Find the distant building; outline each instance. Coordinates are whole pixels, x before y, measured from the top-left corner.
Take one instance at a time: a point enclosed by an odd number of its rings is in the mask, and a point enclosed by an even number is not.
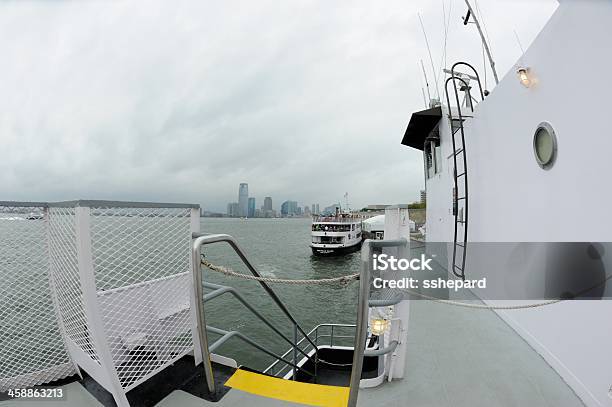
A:
[[[376,204],[374,205],[369,205],[365,208],[369,211],[384,211],[389,205],[382,205]]]
[[[240,216],[239,211],[239,203],[235,202],[233,203],[228,203],[227,208],[227,216],[232,217],[238,217]]]
[[[316,213],[316,208],[315,204],[312,204],[311,207],[311,212],[312,214],[316,214],[317,212]]]
[[[253,197],[249,197],[248,200],[248,217],[255,217],[256,203],[256,199]]]
[[[265,197],[264,199],[264,203],[262,208],[264,212],[267,211],[271,211],[273,210],[272,203],[272,198],[270,197]]]
[[[239,212],[238,216],[245,217],[243,216],[248,216],[248,184],[246,183],[241,183],[239,187],[238,200],[239,208]]]
[[[298,214],[298,205],[296,201],[286,201],[282,203],[281,208],[281,215],[284,216],[294,216]]]
[[[426,204],[426,199],[427,193],[426,195],[426,190],[421,190],[420,193],[420,203],[425,204]]]
[[[219,218],[224,216],[224,214],[222,213],[208,211],[204,210],[202,214],[202,217],[210,217]]]
[[[311,214],[311,209],[307,206],[305,206],[304,209],[304,215],[306,216],[310,216]]]
[[[315,205],[315,209],[314,213],[316,214],[320,214],[320,209],[319,204],[317,204]]]
[[[324,208],[323,213],[324,214],[329,215],[333,215],[336,213],[336,209],[338,209],[338,212],[341,208],[341,206],[338,202],[337,204],[333,204],[329,206]]]

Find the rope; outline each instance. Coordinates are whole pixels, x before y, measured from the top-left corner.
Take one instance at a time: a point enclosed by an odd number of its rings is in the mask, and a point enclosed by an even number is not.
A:
[[[545,301],[543,302],[531,304],[506,306],[492,306],[477,304],[471,304],[463,302],[442,299],[413,291],[409,289],[404,289],[408,294],[415,295],[432,301],[449,305],[478,309],[501,310],[510,310],[525,309],[541,307],[558,303],[572,299],[573,298],[565,298]],[[609,280],[612,279],[612,274],[604,279],[601,283],[594,284],[594,285],[577,293],[573,297],[578,297],[604,284]]]
[[[239,273],[225,267],[212,264],[205,259],[201,259],[201,264],[205,266],[212,271],[220,273],[228,276],[241,278],[243,279],[269,283],[296,285],[317,285],[338,284],[345,285],[351,282],[359,279],[360,274],[358,273],[332,278],[316,279],[312,280],[298,279],[281,279],[277,278],[261,277]]]
[[[290,279],[283,279],[253,276],[236,272],[226,267],[215,265],[202,258],[200,263],[212,271],[233,277],[262,282],[295,285],[314,285],[337,284],[345,285],[351,282],[359,279],[360,274],[358,273],[332,278],[310,280]],[[556,304],[570,299],[571,298],[557,299],[531,304],[500,306],[494,306],[479,304],[473,304],[459,301],[447,300],[427,295],[408,289],[402,289],[403,292],[442,304],[475,309],[498,310],[514,310],[536,308]],[[577,293],[576,297],[590,291],[599,285],[599,284]],[[612,274],[602,282],[603,283],[612,278]]]
[[[551,300],[543,302],[538,303],[521,305],[503,306],[493,306],[478,304],[473,304],[457,301],[450,300],[446,300],[424,294],[407,289],[402,290],[409,294],[413,295],[436,302],[448,305],[463,307],[468,308],[480,309],[497,310],[513,310],[533,308],[541,307],[565,301],[565,299],[561,299]]]
[[[319,363],[327,364],[327,365],[339,367],[345,367],[352,366],[352,363],[344,363],[346,364],[336,363],[330,362],[319,358],[317,361]]]

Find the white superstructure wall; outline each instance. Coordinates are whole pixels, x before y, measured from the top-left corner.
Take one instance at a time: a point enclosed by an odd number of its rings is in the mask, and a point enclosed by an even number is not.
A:
[[[559,8],[517,65],[528,68],[533,84],[529,89],[521,84],[514,70],[508,73],[485,101],[476,106],[474,117],[466,122],[466,147],[469,175],[469,242],[480,242],[607,242],[612,242],[612,189],[607,186],[612,172],[610,153],[612,142],[609,120],[612,88],[606,74],[612,64],[612,2],[567,0],[560,3]],[[501,316],[535,348],[556,369],[587,405],[612,406],[612,399],[608,395],[612,382],[612,350],[609,345],[612,335],[612,302],[604,301],[574,301],[531,310],[499,312]],[[440,124],[441,147],[443,154],[442,172],[427,180],[427,239],[432,242],[451,241],[454,224],[452,213],[452,151],[448,121],[445,115]],[[541,169],[534,156],[533,135],[542,122],[550,123],[556,134],[559,149],[556,160],[551,169]],[[510,281],[517,268],[510,258],[501,259],[497,268],[471,262],[469,254],[466,275],[470,278],[488,277]],[[536,267],[538,259],[521,258],[520,268],[536,273],[545,271]],[[604,245],[604,261],[608,275],[612,272],[612,245]],[[500,302],[485,299],[490,305]]]

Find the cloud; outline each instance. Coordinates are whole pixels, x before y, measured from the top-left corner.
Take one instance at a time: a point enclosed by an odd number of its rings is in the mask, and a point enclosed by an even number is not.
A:
[[[428,61],[416,12],[422,12],[438,71],[444,51],[442,2],[330,2],[314,1],[276,2],[148,2],[145,8],[141,2],[24,2],[0,3],[0,159],[0,180],[2,199],[29,200],[100,199],[196,202],[209,209],[223,210],[227,202],[237,200],[238,182],[248,182],[260,206],[264,196],[273,196],[276,207],[285,199],[325,205],[338,200],[348,191],[353,205],[416,201],[423,182],[421,154],[399,144],[411,113],[423,107],[418,60]],[[520,54],[512,30],[516,27],[526,48],[557,5],[555,1],[519,3],[480,0],[500,71],[509,70]],[[458,18],[465,12],[463,2],[453,0],[446,60],[469,59],[482,68],[481,50],[474,27],[465,28]],[[523,18],[528,3],[530,19]]]

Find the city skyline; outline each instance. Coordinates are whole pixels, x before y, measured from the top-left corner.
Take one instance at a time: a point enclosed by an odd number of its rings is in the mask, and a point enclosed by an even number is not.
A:
[[[278,211],[274,206],[274,199],[270,196],[265,196],[261,207],[257,207],[257,198],[249,195],[249,184],[246,182],[240,182],[238,190],[238,202],[227,202],[225,213],[216,211],[203,207],[202,212],[211,213],[217,215],[222,214],[231,217],[277,217],[277,215],[286,216],[306,216],[319,213],[320,203],[301,203],[297,201],[289,199],[284,201],[278,207]],[[332,204],[333,207],[339,204]],[[328,207],[323,210],[328,210]],[[246,205],[242,205],[246,202]]]

